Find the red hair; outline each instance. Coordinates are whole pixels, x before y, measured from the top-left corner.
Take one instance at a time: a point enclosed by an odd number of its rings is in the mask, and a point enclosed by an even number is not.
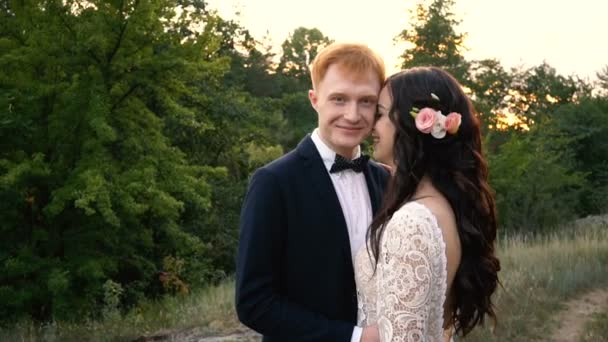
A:
[[[371,70],[378,78],[379,84],[383,84],[385,80],[385,66],[381,57],[368,47],[362,44],[348,43],[332,43],[320,51],[312,63],[311,68],[311,77],[314,90],[323,79],[329,67],[334,64],[338,65],[342,68],[351,73],[356,75],[365,73]]]

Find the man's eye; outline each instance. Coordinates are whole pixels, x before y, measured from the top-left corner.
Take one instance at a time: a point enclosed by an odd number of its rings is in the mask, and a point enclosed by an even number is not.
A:
[[[362,102],[364,105],[371,105],[375,104],[373,100],[369,99],[363,99]]]
[[[345,101],[344,97],[340,96],[337,96],[333,98],[334,101],[338,103],[343,103]]]

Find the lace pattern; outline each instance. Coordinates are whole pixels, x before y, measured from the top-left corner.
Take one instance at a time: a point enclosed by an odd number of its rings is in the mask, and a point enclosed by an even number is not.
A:
[[[381,342],[398,341],[443,341],[443,308],[446,296],[447,278],[447,268],[446,249],[442,234],[435,217],[426,206],[415,202],[409,202],[396,211],[386,227],[380,243],[380,254],[376,272],[374,275],[374,258],[365,247],[360,249],[356,257],[355,266],[355,276],[357,285],[358,307],[358,326],[364,326],[378,323]]]

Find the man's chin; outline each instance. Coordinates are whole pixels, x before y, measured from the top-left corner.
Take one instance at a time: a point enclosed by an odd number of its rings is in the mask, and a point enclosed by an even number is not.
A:
[[[348,139],[341,139],[339,142],[338,147],[345,150],[353,150],[357,148],[362,142],[365,139],[361,138],[362,139],[355,138],[352,138]]]
[[[362,142],[366,137],[367,136],[363,134],[360,132],[349,134],[344,134],[340,136],[340,139],[342,143],[343,141],[345,145],[349,145],[356,146],[362,143]]]

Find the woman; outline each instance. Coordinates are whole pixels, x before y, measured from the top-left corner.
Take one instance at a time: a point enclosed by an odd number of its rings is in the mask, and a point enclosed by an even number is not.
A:
[[[471,104],[458,82],[448,73],[438,68],[412,68],[391,76],[380,93],[374,133],[374,158],[391,166],[393,175],[385,196],[383,206],[369,228],[367,248],[361,249],[357,255],[355,267],[359,305],[358,326],[377,325],[381,341],[449,341],[454,332],[464,336],[487,317],[496,318],[491,298],[498,284],[499,262],[495,255],[496,223],[494,198],[487,182],[487,167],[482,152],[479,122]]]

